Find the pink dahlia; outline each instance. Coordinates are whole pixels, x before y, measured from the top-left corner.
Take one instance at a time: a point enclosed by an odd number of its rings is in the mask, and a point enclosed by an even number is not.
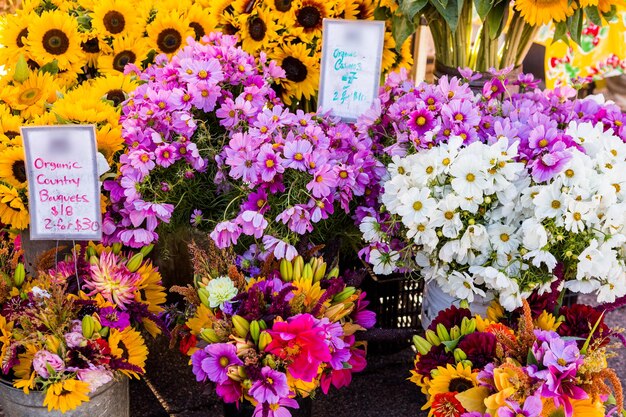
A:
[[[125,306],[135,300],[135,293],[138,289],[137,286],[141,278],[139,274],[129,271],[125,264],[112,252],[103,252],[97,264],[90,264],[90,276],[85,280],[84,287],[89,290],[93,290],[87,295],[92,296],[99,293],[108,301],[117,305],[123,310],[127,309]]]

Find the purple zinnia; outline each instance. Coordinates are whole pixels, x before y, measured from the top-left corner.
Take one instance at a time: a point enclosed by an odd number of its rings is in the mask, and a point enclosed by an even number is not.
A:
[[[289,394],[289,387],[287,383],[287,378],[285,374],[277,371],[267,366],[266,366],[261,369],[261,379],[254,382],[249,390],[249,394],[257,401],[261,403],[277,404],[281,398],[286,398]]]
[[[130,326],[130,317],[127,313],[119,311],[112,307],[107,307],[100,309],[99,314],[100,322],[101,326],[114,328],[122,330]]]

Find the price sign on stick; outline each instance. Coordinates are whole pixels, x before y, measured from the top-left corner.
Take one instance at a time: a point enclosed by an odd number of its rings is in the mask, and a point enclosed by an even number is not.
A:
[[[100,240],[102,235],[100,203],[100,186],[97,167],[97,158],[95,128],[90,125],[66,125],[60,126],[21,127],[25,150],[25,159],[29,190],[30,234],[32,240]]]
[[[322,113],[331,110],[333,114],[340,117],[347,122],[355,122],[357,118],[369,109],[378,95],[379,88],[385,27],[383,21],[363,21],[353,20],[323,19],[323,36],[321,70],[318,104]]]

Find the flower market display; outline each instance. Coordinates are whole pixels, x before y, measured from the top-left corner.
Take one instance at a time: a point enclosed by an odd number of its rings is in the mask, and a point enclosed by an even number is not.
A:
[[[356,341],[356,334],[374,326],[375,315],[366,309],[368,303],[363,292],[346,284],[337,267],[327,270],[327,265],[322,258],[311,258],[306,264],[300,255],[292,261],[267,262],[257,267],[240,269],[235,266],[236,260],[231,252],[219,251],[211,244],[212,249],[202,249],[198,246],[193,246],[196,287],[178,288],[191,302],[186,323],[176,328],[182,336],[181,351],[191,356],[193,371],[198,381],[210,381],[216,384],[216,392],[225,403],[249,402],[255,407],[254,416],[290,416],[289,409],[299,408],[296,399],[313,396],[318,388],[327,393],[331,386],[341,388],[350,384],[353,373],[362,371],[366,366],[364,343]]]
[[[473,316],[467,308],[452,307],[441,312],[431,324],[424,337],[415,336],[414,343],[418,351],[410,380],[419,386],[428,399],[423,409],[429,409],[429,416],[481,417],[486,416],[511,417],[570,416],[601,417],[621,414],[623,410],[623,392],[619,377],[607,364],[607,358],[614,354],[610,341],[615,334],[605,323],[602,310],[579,304],[559,308],[553,296],[532,307],[525,300],[523,308],[508,316],[496,302],[490,309],[486,317]]]
[[[121,247],[105,247],[92,245],[75,248],[73,255],[60,262],[55,262],[56,250],[45,254],[38,260],[39,273],[37,277],[26,276],[23,264],[19,263],[20,257],[19,240],[13,246],[5,236],[0,251],[3,277],[0,281],[0,362],[2,366],[2,378],[7,379],[27,394],[32,391],[44,391],[44,407],[64,413],[89,400],[89,395],[115,379],[126,377],[138,377],[144,373],[148,352],[141,329],[156,337],[166,327],[159,317],[165,298],[165,290],[161,285],[161,275],[144,256],[149,252],[148,248],[136,253],[120,252]]]
[[[368,245],[361,253],[373,266],[376,273],[387,274],[396,270],[418,269],[426,280],[435,280],[444,291],[461,300],[473,301],[476,296],[494,297],[509,311],[522,306],[522,300],[534,291],[546,292],[559,274],[566,278],[565,287],[575,292],[596,294],[599,302],[612,302],[626,294],[626,280],[623,250],[625,241],[624,173],[626,157],[624,115],[615,104],[601,103],[595,98],[572,100],[574,90],[563,89],[543,92],[529,88],[534,82],[523,74],[517,82],[524,92],[504,98],[505,74],[487,82],[478,102],[463,80],[442,78],[438,85],[414,85],[401,77],[389,79],[380,97],[380,104],[356,124],[360,133],[379,143],[389,174],[382,180],[378,206],[359,208],[360,226]]]

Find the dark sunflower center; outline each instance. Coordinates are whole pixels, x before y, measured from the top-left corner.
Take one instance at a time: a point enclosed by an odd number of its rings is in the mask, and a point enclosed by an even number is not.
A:
[[[286,12],[290,10],[292,6],[292,0],[274,0],[274,4],[276,9],[281,12]]]
[[[23,36],[25,39],[28,35],[28,28],[24,28],[18,33],[16,41],[17,46],[21,48],[24,47],[24,44],[22,40]]]
[[[7,138],[12,139],[13,139],[19,135],[19,133],[12,131],[7,131],[3,133]]]
[[[103,19],[103,23],[107,31],[112,34],[117,34],[123,31],[125,27],[125,19],[122,13],[112,10],[106,13]]]
[[[20,160],[16,160],[12,165],[12,172],[13,176],[20,182],[23,183],[27,181],[26,174],[25,165],[24,161]]]
[[[297,16],[297,20],[300,25],[306,29],[311,29],[315,28],[319,26],[322,20],[322,16],[318,8],[311,6],[306,6],[298,11]]]
[[[172,53],[176,51],[180,46],[182,42],[182,36],[176,29],[172,28],[167,28],[160,32],[157,39],[157,45],[162,52],[167,53]]]
[[[244,14],[248,14],[251,13],[255,5],[256,1],[257,0],[248,0],[245,4],[243,8],[242,7],[242,11]]]
[[[120,350],[122,350],[122,358],[126,360],[130,359],[128,358],[130,357],[128,348],[125,346],[124,342],[120,342],[119,347]]]
[[[298,59],[294,57],[286,57],[282,63],[282,67],[285,71],[287,79],[294,82],[300,82],[304,81],[307,77],[308,71],[305,65]]]
[[[358,7],[358,11],[357,18],[359,20],[367,20],[371,18],[372,16],[371,10],[369,9],[365,3],[360,3]]]
[[[33,87],[25,90],[20,94],[18,98],[18,102],[23,105],[30,106],[36,102],[40,99],[42,95],[42,91],[37,87]]]
[[[238,31],[236,27],[229,23],[227,23],[227,24],[223,26],[222,31],[224,34],[229,35],[233,35],[237,34]]]
[[[473,385],[471,381],[465,378],[454,378],[450,381],[449,386],[449,391],[452,392],[456,392],[460,393],[468,390],[473,387]]]
[[[43,45],[45,50],[49,53],[55,55],[59,55],[63,54],[68,50],[69,46],[69,39],[67,35],[61,30],[57,29],[50,29],[44,34],[43,39]]]
[[[117,106],[122,103],[125,99],[125,95],[122,89],[114,89],[109,91],[106,95],[106,99],[113,102],[114,106]]]
[[[267,28],[265,23],[260,17],[254,17],[248,21],[248,27],[249,33],[252,39],[256,41],[262,41],[265,36]]]
[[[98,39],[96,38],[93,38],[81,43],[81,47],[84,52],[89,53],[95,54],[100,52],[99,43]]]
[[[40,67],[40,65],[35,61],[29,58],[27,62],[29,69],[34,70],[38,70]]]
[[[136,59],[136,56],[134,52],[126,50],[119,53],[114,57],[113,62],[113,68],[118,71],[123,72],[126,65],[130,63],[134,63]]]
[[[195,40],[198,41],[206,34],[204,29],[199,23],[195,22],[191,22],[189,25],[194,31]]]

